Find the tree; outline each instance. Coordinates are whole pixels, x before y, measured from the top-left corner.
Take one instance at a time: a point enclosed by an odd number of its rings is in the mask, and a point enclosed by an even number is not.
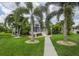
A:
[[[58,20],[61,14],[64,14],[64,40],[67,40],[68,38],[67,37],[68,37],[67,34],[69,30],[71,29],[71,26],[72,26],[72,20],[74,19],[72,17],[74,13],[73,13],[73,8],[74,8],[74,6],[76,6],[76,3],[70,3],[70,2],[69,3],[67,2],[58,3],[59,6],[61,6],[60,10],[58,11]],[[70,27],[68,28],[68,27]],[[68,29],[68,30],[67,30]]]
[[[5,21],[5,25],[9,25],[7,26],[12,30],[12,34],[16,36],[17,37],[19,37],[21,32],[21,30],[23,27],[22,26],[26,25],[26,22],[28,25],[28,23],[27,19],[29,18],[24,18],[22,14],[26,11],[23,7],[18,7],[20,8],[16,8],[13,12],[13,14],[9,14],[6,18]],[[27,26],[25,26],[25,27],[26,27]]]
[[[34,42],[35,41],[34,34],[34,17],[39,17],[41,20],[42,15],[41,11],[39,7],[35,7],[34,9],[33,3],[29,2],[25,3],[27,7],[26,10],[30,11],[28,12],[30,13],[24,13],[30,16],[27,16],[30,18],[31,22],[31,34],[32,38],[31,41]]]
[[[53,34],[60,34],[61,32],[61,25],[58,23],[54,25],[52,25],[52,29],[54,30],[52,30]]]
[[[30,25],[28,21],[28,18],[22,17],[21,18],[22,22],[21,23],[21,27],[20,25],[21,29],[20,34],[24,35],[29,34],[30,29]]]
[[[54,4],[50,2],[48,2],[44,5],[41,5],[40,8],[42,12],[44,15],[43,16],[43,20],[45,20],[45,22],[44,26],[46,30],[46,34],[48,34],[48,32],[50,25],[50,19],[55,16],[57,15],[57,11],[52,11],[54,12],[49,13],[49,6]]]
[[[6,30],[6,26],[5,28],[4,23],[0,23],[0,32],[8,32],[8,30]]]
[[[17,8],[14,10],[12,11],[13,13],[7,16],[5,20],[5,24],[12,28],[13,31],[11,32],[14,33],[16,36],[19,37],[20,34],[20,31],[21,31],[21,26],[23,22],[23,20],[25,21],[25,20],[22,14],[25,12],[25,10],[24,7],[20,7],[19,3],[20,4],[20,2],[16,2],[15,4],[16,4]],[[6,8],[8,8],[6,7]],[[5,5],[4,5],[5,6]],[[14,32],[15,32],[15,33]]]
[[[23,20],[26,20],[22,18],[24,18],[23,15],[24,11],[25,13],[25,8],[23,7],[20,7],[16,8],[13,12],[14,21],[15,25],[16,29],[15,27],[16,31],[16,36],[19,37],[20,35],[21,27]]]
[[[4,23],[6,28],[10,28],[8,29],[12,30],[12,37],[15,33],[14,32],[16,31],[13,30],[15,25],[14,24],[14,19],[13,14],[9,14],[5,19],[5,22]]]

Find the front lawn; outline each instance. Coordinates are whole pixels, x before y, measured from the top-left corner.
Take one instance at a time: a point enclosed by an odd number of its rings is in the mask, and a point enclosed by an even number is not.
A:
[[[27,40],[29,40],[28,36],[22,36],[22,37],[18,39],[13,37],[9,34],[5,33],[1,33],[0,36],[0,56],[39,56],[43,55],[44,47],[44,38],[42,37],[37,39],[41,42],[37,44],[28,44],[24,42]]]
[[[70,40],[77,43],[77,45],[75,46],[65,46],[57,44],[57,41],[65,39],[63,38],[65,37],[61,34],[57,34],[59,35],[53,35],[51,39],[51,41],[52,41],[55,48],[59,56],[79,56],[79,35],[77,34],[68,35],[70,36],[68,37],[69,39]]]

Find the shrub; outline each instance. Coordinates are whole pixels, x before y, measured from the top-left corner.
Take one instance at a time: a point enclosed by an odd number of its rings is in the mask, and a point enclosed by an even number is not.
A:
[[[58,24],[54,25],[52,27],[52,33],[55,34],[60,34],[61,32],[61,26]]]

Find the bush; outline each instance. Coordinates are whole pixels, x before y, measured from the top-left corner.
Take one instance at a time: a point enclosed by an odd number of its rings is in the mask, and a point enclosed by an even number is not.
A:
[[[30,28],[29,24],[28,26],[22,27],[21,32],[22,35],[27,35],[25,34],[29,35]]]
[[[54,25],[52,27],[52,33],[55,34],[60,34],[61,32],[61,26],[58,24]]]

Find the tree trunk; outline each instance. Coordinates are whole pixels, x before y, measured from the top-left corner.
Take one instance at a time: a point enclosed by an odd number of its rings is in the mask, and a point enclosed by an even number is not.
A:
[[[21,30],[21,26],[19,29],[19,35],[20,37]]]
[[[45,20],[45,25],[44,23],[45,28],[45,32],[47,36],[48,34],[48,29],[47,24],[47,20]]]
[[[12,28],[12,36],[14,36],[14,33]]]
[[[14,36],[14,28],[12,28],[12,36]]]
[[[47,36],[48,32],[46,31],[48,31],[46,27],[46,23],[44,21],[44,31]]]
[[[51,27],[51,37],[52,35],[52,25]]]
[[[64,20],[64,40],[67,41],[67,22],[68,21]]]
[[[19,30],[17,25],[17,31],[16,36],[19,37]]]
[[[46,33],[48,36],[48,29],[46,27]]]
[[[33,31],[34,27],[33,20],[34,22],[33,15],[31,15],[31,37],[32,35],[31,41],[34,41],[34,32]]]

